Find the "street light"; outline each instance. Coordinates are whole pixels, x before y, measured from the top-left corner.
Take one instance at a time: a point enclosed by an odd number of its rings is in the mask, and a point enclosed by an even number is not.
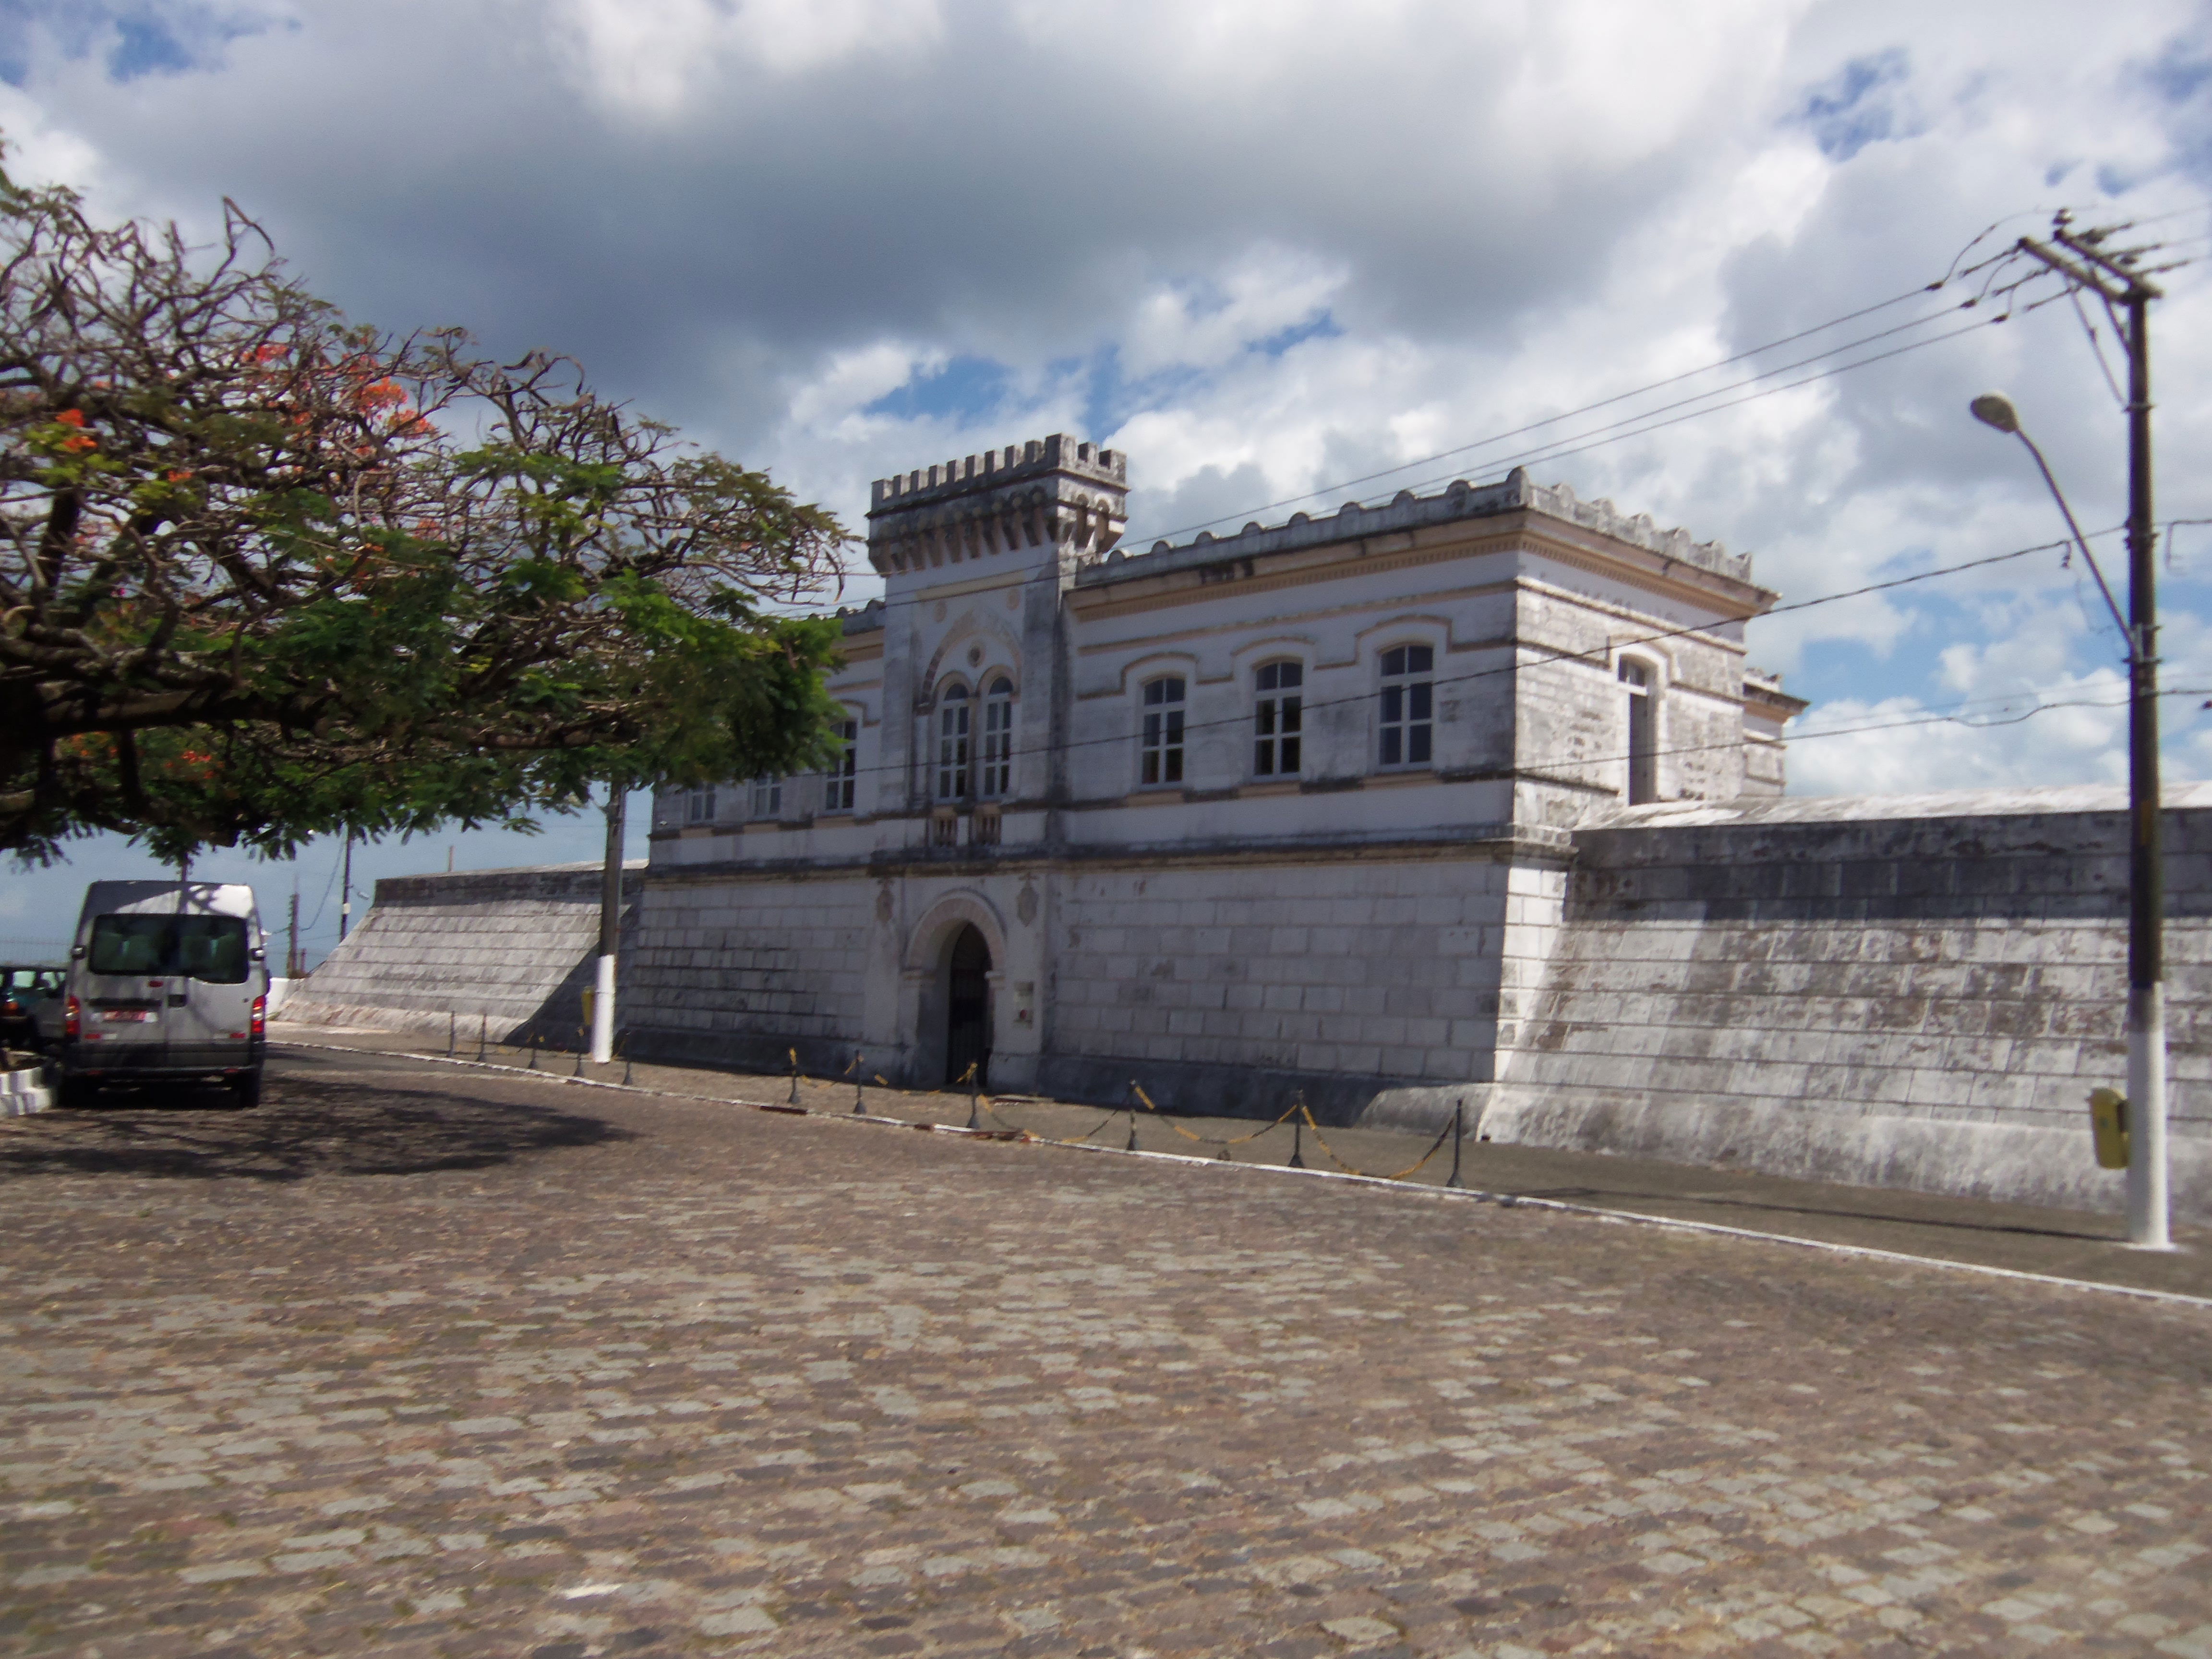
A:
[[[2017,436],[2029,450],[2126,643],[2130,685],[2130,992],[2127,1017],[2129,1158],[2126,1177],[2130,1243],[2146,1249],[2171,1249],[2166,1144],[2166,1037],[2163,1006],[2162,912],[2154,641],[2154,598],[2147,560],[2136,559],[2131,577],[2130,608],[2141,620],[2133,625],[2123,613],[2050,467],[2008,398],[1994,392],[1974,398],[1969,407],[1975,418],[2000,433]],[[2147,498],[2147,484],[2135,493]]]

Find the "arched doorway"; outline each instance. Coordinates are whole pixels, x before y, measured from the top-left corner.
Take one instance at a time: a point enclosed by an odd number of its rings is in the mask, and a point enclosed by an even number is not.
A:
[[[971,1063],[976,1067],[976,1083],[987,1087],[991,1039],[988,976],[993,965],[988,945],[980,930],[970,922],[961,926],[949,946],[945,1082],[956,1085],[964,1078]]]

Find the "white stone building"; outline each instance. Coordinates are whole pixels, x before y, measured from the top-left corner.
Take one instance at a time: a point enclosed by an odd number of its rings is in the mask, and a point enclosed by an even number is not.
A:
[[[848,714],[847,763],[839,773],[661,794],[622,1017],[637,1052],[758,1066],[795,1048],[807,1067],[933,1084],[978,1066],[994,1089],[1118,1100],[1134,1076],[1164,1105],[1273,1112],[1300,1086],[1318,1111],[1421,1117],[1500,1075],[1559,925],[1574,825],[1624,805],[1780,794],[1783,723],[1802,705],[1743,661],[1743,625],[1774,602],[1743,557],[1528,479],[1421,497],[1125,552],[1126,458],[1060,435],[874,484],[867,541],[887,593],[846,620],[847,664],[830,684]]]

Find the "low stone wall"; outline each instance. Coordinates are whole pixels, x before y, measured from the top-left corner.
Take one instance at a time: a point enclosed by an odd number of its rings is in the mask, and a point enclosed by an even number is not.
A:
[[[484,1030],[492,1041],[574,1048],[583,1023],[582,992],[594,982],[603,866],[582,864],[388,878],[377,882],[374,903],[363,922],[307,979],[293,984],[277,1024],[373,1026],[444,1036],[453,1018],[466,1041]],[[646,865],[641,860],[625,866],[623,956],[629,956]]]
[[[2118,790],[2087,788],[1911,798],[1666,805],[1628,810],[1577,832],[1565,915],[1528,1019],[1502,1036],[1499,1069],[1482,1128],[1492,1138],[2094,1209],[2120,1208],[2123,1176],[2094,1165],[2084,1099],[2091,1087],[2125,1085],[2126,817]],[[2172,789],[2165,815],[2172,1155],[2177,1213],[2212,1220],[2212,786]]]

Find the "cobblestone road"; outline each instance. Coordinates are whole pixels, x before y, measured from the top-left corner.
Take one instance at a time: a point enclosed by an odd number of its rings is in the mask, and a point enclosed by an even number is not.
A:
[[[8,1414],[0,1454],[0,1650],[94,1656],[781,1654],[1331,1655],[2158,1653],[2212,1659],[2212,1311],[1285,1176],[954,1139],[448,1072],[385,1057],[319,1054],[287,1060],[260,1113],[119,1104],[0,1124],[0,1327]]]

